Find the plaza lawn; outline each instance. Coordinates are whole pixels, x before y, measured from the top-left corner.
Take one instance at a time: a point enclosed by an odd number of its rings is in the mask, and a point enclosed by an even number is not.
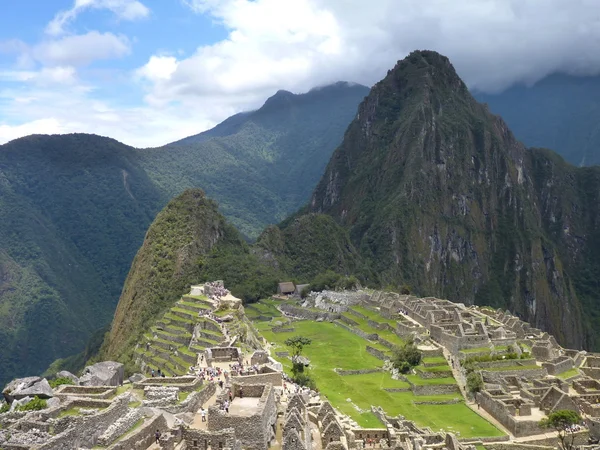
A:
[[[423,426],[428,426],[436,430],[445,429],[460,433],[461,437],[476,437],[499,436],[504,434],[475,413],[462,402],[448,405],[420,405],[413,402],[434,401],[443,401],[460,398],[460,394],[432,396],[415,396],[410,392],[387,392],[383,388],[408,388],[409,384],[403,381],[393,380],[388,372],[382,372],[359,375],[340,376],[332,369],[337,368],[352,370],[378,368],[382,366],[382,362],[365,351],[369,342],[333,323],[309,321],[296,321],[289,325],[295,328],[294,332],[274,333],[267,322],[255,322],[264,337],[274,345],[273,352],[288,350],[283,343],[287,338],[298,335],[312,339],[312,344],[304,348],[303,354],[310,359],[310,373],[315,379],[319,389],[339,411],[350,416],[361,426],[366,428],[381,427],[381,423],[370,410],[371,405],[382,406],[387,413],[393,416],[401,414]],[[409,377],[419,378],[419,384],[444,384],[455,383],[454,379],[423,380],[415,375]],[[286,358],[279,358],[288,373],[292,363]]]

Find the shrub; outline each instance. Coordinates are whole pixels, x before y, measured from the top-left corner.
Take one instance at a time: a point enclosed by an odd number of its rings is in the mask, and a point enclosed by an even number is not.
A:
[[[60,377],[49,381],[50,386],[54,389],[62,385],[73,385],[74,383],[70,378],[64,377]]]
[[[306,298],[311,291],[312,289],[310,285],[309,285],[305,287],[304,287],[301,292],[300,294],[302,299]]]
[[[10,405],[7,403],[3,403],[0,407],[0,414],[7,412],[10,410]]]
[[[471,371],[467,376],[467,381],[466,385],[469,392],[472,393],[480,392],[483,387],[483,380],[479,372]]]
[[[18,411],[36,411],[44,409],[47,407],[47,403],[45,399],[41,399],[37,396],[35,396],[35,398],[26,404],[24,405],[19,406],[15,409]]]
[[[392,360],[392,365],[402,373],[407,373],[413,367],[417,366],[421,361],[422,355],[412,340],[411,340],[399,347],[395,347],[393,351]]]

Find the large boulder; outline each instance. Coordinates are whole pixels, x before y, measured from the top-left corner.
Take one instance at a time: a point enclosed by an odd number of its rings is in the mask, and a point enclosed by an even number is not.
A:
[[[15,379],[5,386],[2,393],[7,402],[11,403],[15,400],[19,400],[24,398],[37,396],[44,399],[53,398],[53,391],[48,382],[45,378],[37,377],[27,377],[25,378]]]
[[[112,361],[104,361],[85,368],[82,376],[79,380],[81,386],[119,386],[123,384],[124,376],[124,365],[120,363]]]
[[[64,370],[57,373],[56,374],[56,378],[67,378],[71,380],[75,385],[79,384],[79,378],[75,375],[68,371]]]

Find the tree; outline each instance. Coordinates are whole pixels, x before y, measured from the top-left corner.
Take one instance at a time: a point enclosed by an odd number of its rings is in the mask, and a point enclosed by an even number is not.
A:
[[[304,346],[310,345],[312,343],[311,339],[301,336],[295,336],[285,340],[284,343],[286,346],[291,348],[292,352],[293,358],[296,358],[301,355]]]
[[[483,387],[483,380],[479,372],[471,371],[467,376],[466,384],[469,392],[473,394],[481,391]]]
[[[394,348],[392,358],[392,365],[402,373],[407,373],[421,362],[422,355],[412,340],[409,340],[401,346]]]
[[[570,410],[559,410],[550,414],[547,418],[539,422],[540,426],[546,428],[552,428],[556,430],[563,450],[572,450],[575,436],[571,430],[572,426],[579,423],[582,419],[577,412]],[[567,434],[570,434],[570,441],[567,437]]]
[[[301,336],[295,336],[285,340],[284,342],[286,346],[290,348],[292,352],[292,379],[301,386],[307,386],[314,390],[315,385],[314,381],[305,370],[305,364],[300,358],[304,347],[312,343],[311,339]]]

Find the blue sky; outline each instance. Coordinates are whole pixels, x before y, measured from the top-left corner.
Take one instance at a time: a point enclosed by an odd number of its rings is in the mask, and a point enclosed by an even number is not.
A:
[[[370,85],[382,78],[388,69],[412,50],[428,48],[447,55],[470,87],[486,91],[499,91],[515,83],[531,83],[555,71],[594,76],[600,71],[600,0],[154,0],[3,0],[0,6],[0,143],[32,133],[86,132],[114,137],[128,144],[143,147],[158,146],[207,129],[238,111],[256,108],[280,88],[300,93],[317,86],[343,80]]]

